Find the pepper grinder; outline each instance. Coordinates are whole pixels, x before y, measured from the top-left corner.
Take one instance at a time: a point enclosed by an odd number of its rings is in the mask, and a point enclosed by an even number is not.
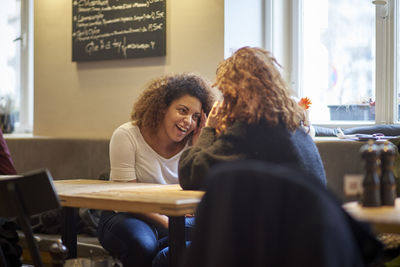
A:
[[[50,252],[52,260],[52,267],[60,267],[64,266],[65,260],[67,258],[68,254],[68,250],[63,244],[60,238],[56,243],[52,244],[50,248]]]
[[[365,164],[365,174],[364,179],[362,184],[363,188],[362,201],[362,205],[366,207],[376,207],[381,205],[380,179],[377,172],[379,155],[379,150],[378,146],[374,144],[373,140],[369,140],[367,144],[363,145],[360,150],[361,155],[364,160]]]
[[[381,168],[382,172],[381,177],[381,195],[382,205],[394,206],[396,197],[396,182],[395,177],[393,172],[395,156],[397,152],[397,147],[387,141],[381,145],[381,150],[380,148],[381,156]]]

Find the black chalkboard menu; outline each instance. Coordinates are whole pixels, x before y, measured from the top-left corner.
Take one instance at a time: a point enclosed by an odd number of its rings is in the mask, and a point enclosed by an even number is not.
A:
[[[72,0],[73,6],[72,33],[72,61],[86,61],[116,59],[123,59],[143,57],[165,56],[166,52],[166,0]]]

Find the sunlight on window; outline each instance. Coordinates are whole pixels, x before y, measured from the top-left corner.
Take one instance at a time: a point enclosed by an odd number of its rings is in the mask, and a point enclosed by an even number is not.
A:
[[[395,80],[397,83],[395,84],[398,98],[397,97],[398,113],[399,115],[400,113],[400,3],[397,3],[395,12],[397,14],[395,23],[396,35],[396,50],[395,55],[397,55],[397,59],[395,61],[395,67],[397,71]],[[399,122],[400,120],[400,114],[397,118]]]
[[[374,120],[375,114],[375,10],[370,1],[360,0],[305,0],[304,5],[304,27],[303,31],[304,49],[304,66],[303,95],[308,97],[314,102],[310,110],[310,116],[313,123],[335,120]]]
[[[2,0],[0,12],[0,34],[2,38],[0,45],[0,64],[0,118],[2,123],[4,122],[1,115],[15,112],[18,108],[15,104],[19,103],[20,91],[20,51],[21,21],[20,17],[21,3],[19,0]]]

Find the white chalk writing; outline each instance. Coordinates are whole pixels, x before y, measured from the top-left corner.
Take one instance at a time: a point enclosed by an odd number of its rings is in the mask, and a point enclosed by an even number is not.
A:
[[[143,22],[141,21],[152,20],[156,20],[164,18],[164,12],[159,11],[148,13],[144,13],[140,16],[136,15],[127,17],[121,17],[110,19],[106,19],[104,18],[104,14],[100,14],[89,16],[79,16],[75,19],[77,27],[90,27],[95,26],[106,25],[116,23],[126,23],[136,21]]]
[[[125,3],[118,5],[110,5],[108,0],[78,0],[80,1],[74,0],[73,5],[78,7],[78,12],[108,11],[117,10],[124,10],[132,8],[137,8],[150,7],[151,4],[160,2],[164,2],[164,0],[148,0],[143,3]]]
[[[97,42],[93,41],[89,42],[85,47],[85,52],[89,55],[105,50],[110,50],[114,48],[117,52],[122,54],[126,59],[127,57],[127,50],[141,50],[145,51],[149,49],[154,50],[156,44],[153,40],[147,43],[127,43],[125,36],[122,41],[119,41],[115,39],[111,42],[110,40],[106,41],[102,39]]]
[[[158,24],[156,23],[152,23],[154,24],[148,24],[147,27],[134,28],[130,28],[121,30],[115,30],[112,32],[104,33],[100,34],[100,30],[95,27],[84,30],[79,30],[75,32],[72,33],[72,36],[75,37],[75,40],[80,41],[94,40],[104,38],[116,36],[129,34],[133,33],[137,33],[152,32],[162,30],[163,26],[163,24],[162,23]]]
[[[72,34],[74,47],[82,47],[87,55],[92,56],[100,52],[113,51],[127,58],[129,50],[136,51],[149,51],[159,49],[156,40],[163,40],[165,37],[165,0],[145,0],[140,1],[118,0],[114,1],[108,0],[73,0],[73,30]],[[149,35],[149,33],[155,34],[157,35]],[[74,45],[79,43],[79,46]],[[156,3],[162,3],[161,5]]]

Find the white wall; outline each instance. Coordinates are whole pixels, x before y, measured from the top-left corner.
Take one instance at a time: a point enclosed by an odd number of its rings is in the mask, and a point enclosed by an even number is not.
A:
[[[71,61],[72,1],[35,0],[34,14],[34,135],[69,137],[109,138],[113,130],[119,125],[128,120],[132,104],[149,80],[163,74],[188,71],[202,74],[213,81],[216,67],[223,58],[224,54],[224,0],[167,0],[167,57],[75,63]]]

